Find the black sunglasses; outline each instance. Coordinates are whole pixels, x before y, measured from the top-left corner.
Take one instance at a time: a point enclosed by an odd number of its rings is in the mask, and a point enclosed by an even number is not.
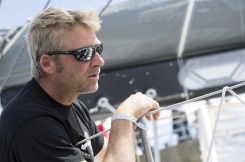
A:
[[[81,61],[87,61],[92,60],[96,52],[98,52],[99,55],[102,55],[103,49],[103,44],[101,43],[94,47],[90,46],[91,47],[83,47],[79,49],[67,51],[54,51],[46,53],[49,55],[54,55],[65,54],[72,55],[74,56],[76,60]]]

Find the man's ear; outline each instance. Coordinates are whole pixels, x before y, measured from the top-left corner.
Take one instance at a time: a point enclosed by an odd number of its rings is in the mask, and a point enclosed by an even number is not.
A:
[[[52,74],[54,71],[54,63],[53,59],[50,58],[52,57],[46,54],[43,54],[40,58],[40,64],[42,69],[45,73]]]

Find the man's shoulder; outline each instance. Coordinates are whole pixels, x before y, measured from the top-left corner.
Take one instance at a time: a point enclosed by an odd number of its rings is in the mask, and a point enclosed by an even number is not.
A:
[[[62,118],[60,114],[56,112],[56,110],[51,108],[47,105],[43,104],[40,104],[31,99],[19,99],[17,98],[14,100],[5,107],[0,117],[0,126],[2,129],[2,131],[10,136],[13,136],[17,130],[21,128],[21,127],[35,118],[42,117],[46,117],[54,119],[58,121],[62,121]]]
[[[44,112],[38,111],[34,111],[36,110],[31,108],[33,107],[25,107],[19,106],[21,107],[7,107],[2,113],[0,119],[0,126],[2,129],[2,133],[8,134],[8,136],[13,136],[17,130],[21,128],[22,126],[31,121],[31,120],[40,116],[45,116],[49,117],[48,113],[43,111]],[[15,109],[17,110],[14,110]],[[12,129],[9,129],[10,128]]]
[[[67,144],[69,141],[69,134],[63,124],[56,120],[47,116],[39,116],[34,118],[30,119],[22,124],[18,129],[13,130],[13,132],[7,131],[7,134],[1,134],[0,132],[1,140],[0,138],[0,143],[4,143],[5,144],[0,146],[1,151],[4,147],[5,151],[5,155],[12,154],[14,155],[17,151],[17,154],[21,153],[22,158],[26,158],[26,155],[31,156],[33,156],[33,151],[34,151],[36,155],[42,155],[36,152],[44,151],[46,155],[53,151],[47,152],[42,148],[47,148],[52,147],[57,149],[58,148],[58,144],[62,144],[65,141]],[[24,150],[27,148],[28,152]]]

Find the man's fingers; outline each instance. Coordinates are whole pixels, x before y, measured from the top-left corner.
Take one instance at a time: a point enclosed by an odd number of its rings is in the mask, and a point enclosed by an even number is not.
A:
[[[145,116],[148,121],[149,119],[149,121],[152,119],[151,115],[152,117],[153,115],[153,119],[156,121],[158,120],[160,116],[160,112],[157,112],[157,113],[150,115]]]
[[[159,103],[146,95],[139,92],[135,94],[133,94],[124,101],[117,110],[116,113],[117,114],[129,114],[137,119],[149,112],[156,110],[160,108]],[[157,114],[153,114],[153,119],[156,120],[159,118],[160,114],[161,113],[155,113]],[[151,120],[152,117],[151,116],[147,116],[145,117],[149,120]]]
[[[151,118],[151,115],[146,115],[148,116],[145,116],[147,120],[149,120],[150,122]]]
[[[158,112],[154,114],[153,113],[153,117],[156,122],[158,120],[160,116],[160,112]]]
[[[160,106],[158,102],[152,99],[151,98],[152,102],[152,105],[149,112],[152,111],[156,110],[160,108]],[[156,112],[155,114],[152,114],[153,118],[155,121],[158,120],[159,116],[160,118],[160,112]],[[146,116],[147,119],[150,120],[151,120],[151,115]]]

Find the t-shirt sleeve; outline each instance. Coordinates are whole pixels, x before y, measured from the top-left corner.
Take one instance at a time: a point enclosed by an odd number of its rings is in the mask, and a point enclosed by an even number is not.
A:
[[[22,125],[22,127],[18,130],[13,138],[11,145],[10,152],[10,158],[15,158],[9,161],[21,161],[18,159],[22,159],[22,161],[49,162],[80,162],[84,160],[84,159],[79,149],[73,146],[65,129],[61,123],[52,118],[41,116],[42,117],[37,117],[29,121]]]

